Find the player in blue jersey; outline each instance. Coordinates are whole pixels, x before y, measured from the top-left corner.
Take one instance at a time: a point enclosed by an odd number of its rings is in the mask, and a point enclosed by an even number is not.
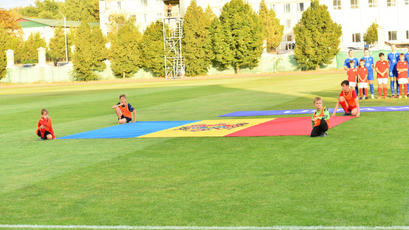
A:
[[[407,51],[405,54],[405,61],[409,63],[409,48],[408,46]],[[409,96],[409,91],[407,96],[408,98]],[[408,78],[409,76],[409,70],[408,72]],[[408,85],[408,90],[409,88],[409,83]]]
[[[369,49],[365,48],[364,51],[364,57],[361,58],[364,60],[365,60],[365,67],[367,68],[368,72],[368,78],[370,89],[371,94],[371,98],[374,99],[374,87],[373,83],[374,79],[373,68],[374,70],[374,59],[369,54]]]
[[[346,70],[350,69],[350,61],[352,60],[354,61],[354,65],[355,67],[359,66],[359,60],[355,57],[354,56],[353,50],[349,50],[348,53],[348,58],[345,59],[344,64],[344,69]]]
[[[399,86],[397,80],[398,73],[396,67],[396,65],[399,60],[399,56],[400,54],[396,52],[396,46],[394,45],[391,46],[392,52],[388,54],[389,68],[390,86],[392,95],[392,99],[395,95],[395,88],[394,86],[396,81],[396,97],[399,97]]]
[[[359,65],[359,61],[355,56],[354,58],[354,54],[353,50],[349,50],[348,53],[348,57],[345,59],[344,64],[344,69],[348,71],[351,68],[350,63],[351,59],[354,62],[354,66],[356,69]],[[358,87],[355,87],[355,91],[357,95],[358,93]]]

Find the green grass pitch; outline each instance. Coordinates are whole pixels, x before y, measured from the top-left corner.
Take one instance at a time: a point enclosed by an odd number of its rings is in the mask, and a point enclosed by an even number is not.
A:
[[[118,96],[125,92],[130,103],[136,108],[138,120],[168,120],[217,119],[218,115],[241,110],[297,109],[313,108],[312,99],[316,96],[322,96],[327,107],[334,107],[340,88],[339,83],[346,77],[344,72],[324,73],[315,72],[232,78],[146,82],[120,81],[110,83],[12,87],[2,87],[0,93],[0,224],[173,226],[268,226],[279,225],[376,226],[409,225],[409,112],[362,113],[360,118],[354,119],[330,130],[328,137],[314,139],[304,136],[276,137],[122,139],[39,141],[34,132],[43,106],[49,110],[57,137],[114,125],[116,120],[111,106],[118,101]],[[364,106],[407,105],[409,100],[369,100],[362,102]]]

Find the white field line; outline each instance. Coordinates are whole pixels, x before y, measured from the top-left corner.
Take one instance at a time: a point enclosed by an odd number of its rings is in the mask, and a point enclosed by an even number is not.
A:
[[[82,225],[20,225],[0,224],[0,229],[86,229],[117,230],[409,230],[409,226],[268,226],[264,227],[250,226],[231,226],[227,227],[209,226],[104,226]]]

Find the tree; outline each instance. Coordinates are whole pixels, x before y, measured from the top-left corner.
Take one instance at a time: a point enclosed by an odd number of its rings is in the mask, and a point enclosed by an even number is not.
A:
[[[318,0],[313,0],[310,7],[303,13],[301,19],[294,29],[296,45],[294,50],[297,63],[302,70],[313,70],[324,64],[329,64],[338,52],[340,43],[340,38],[342,34],[342,29],[340,25],[332,21],[327,6],[319,4]]]
[[[263,51],[263,42],[262,25],[257,14],[252,9],[249,5],[244,3],[243,0],[232,0],[225,4],[219,19],[215,19],[212,24],[211,30],[212,38],[212,44],[214,55],[214,64],[220,69],[224,69],[230,66],[234,68],[236,73],[239,73],[241,68],[248,68],[252,69],[258,65],[259,59]]]
[[[101,49],[100,40],[104,40],[104,38],[101,39],[99,34],[100,30],[96,28],[91,29],[88,21],[82,21],[80,27],[76,30],[74,38],[75,51],[73,57],[74,74],[74,78],[81,81],[96,80],[97,76],[93,71],[101,71],[105,68],[105,64],[100,63],[105,59],[101,57],[101,53],[106,53],[106,52],[105,47],[101,48],[105,51],[97,51],[97,49]]]
[[[88,1],[80,0],[66,0],[65,3],[64,8],[64,12],[68,20],[73,20],[78,21],[83,20],[87,20],[95,22],[99,21],[99,1],[97,0],[86,0]]]
[[[29,6],[22,8],[18,10],[21,15],[27,17],[32,17],[50,19],[57,19],[61,18],[59,11],[63,8],[64,4],[63,2],[57,2],[54,0],[36,0],[34,4],[34,6]]]
[[[114,33],[118,32],[120,27],[124,26],[128,21],[123,14],[111,14],[109,17],[109,21],[110,31],[114,32]],[[111,34],[110,32],[109,37]]]
[[[141,56],[143,57],[142,62],[143,69],[151,72],[156,76],[162,77],[165,75],[164,66],[164,58],[163,31],[163,27],[162,22],[156,21],[148,26],[145,31],[142,37],[141,46],[140,44],[141,50]]]
[[[378,24],[374,23],[372,23],[370,27],[368,27],[367,31],[364,35],[363,38],[366,43],[371,45],[378,41]]]
[[[16,52],[18,52],[19,62],[26,64],[27,63],[38,63],[38,51],[37,49],[41,47],[46,48],[46,44],[45,39],[41,38],[40,33],[36,32],[38,33],[32,33],[24,43],[22,47],[21,48],[17,48]]]
[[[93,62],[92,68],[97,71],[103,71],[106,67],[106,65],[104,61],[107,59],[108,55],[108,51],[105,45],[107,42],[100,28],[98,27],[92,27],[91,29],[91,33],[90,40],[92,41],[92,45],[90,48],[93,53],[94,58],[96,62]]]
[[[191,5],[187,9],[184,19],[184,34],[182,42],[183,52],[184,59],[186,67],[186,74],[189,76],[194,76],[204,74],[206,74],[208,70],[211,65],[212,56],[212,52],[210,32],[210,28],[212,20],[215,16],[209,8],[204,12],[202,8],[196,4],[196,1],[192,1]]]
[[[0,9],[0,27],[5,28],[10,33],[14,32],[12,31],[20,30],[21,28],[22,27],[18,24],[17,19],[15,15],[12,11],[8,11]]]
[[[14,61],[18,63],[21,63],[22,56],[25,54],[24,47],[25,42],[24,41],[20,33],[9,33],[8,39],[6,43],[6,50],[10,49],[14,51]]]
[[[275,12],[271,8],[269,11],[265,3],[265,0],[262,0],[260,4],[260,8],[259,15],[263,24],[263,33],[264,39],[266,42],[267,51],[270,52],[275,51],[276,49],[280,44],[281,43],[284,30],[284,26],[280,24],[280,20],[277,18]]]
[[[61,27],[57,27],[54,32],[54,37],[50,39],[48,54],[51,59],[54,60],[55,65],[58,61],[65,60],[66,56],[66,52],[65,39],[64,29]],[[71,44],[71,40],[67,33],[67,42],[68,50]],[[70,54],[69,52],[68,55]]]
[[[135,27],[134,20],[129,20],[123,26],[119,28],[118,32],[114,34],[111,43],[110,54],[111,68],[115,76],[122,77],[130,77],[140,69],[141,63],[141,58],[139,46],[142,36],[137,27]]]
[[[7,72],[7,68],[6,70],[7,64],[6,53],[5,53],[7,49],[7,43],[9,39],[9,35],[7,30],[4,28],[0,27],[0,79],[1,79],[6,76]]]

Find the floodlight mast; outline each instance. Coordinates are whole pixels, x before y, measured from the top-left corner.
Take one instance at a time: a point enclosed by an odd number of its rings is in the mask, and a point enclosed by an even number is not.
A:
[[[67,64],[68,62],[68,50],[67,35],[66,29],[67,29],[66,19],[65,15],[60,12],[59,13],[63,16],[64,22],[64,29],[65,45],[65,60]]]
[[[174,14],[172,10],[173,6],[172,6],[170,1],[164,1],[166,8],[167,6],[166,14],[163,18],[162,22],[163,26],[163,33],[164,55],[164,65],[165,77],[172,79],[179,78],[183,78],[185,73],[185,67],[183,59],[182,47],[183,31],[183,24],[184,20],[181,16],[181,9],[179,6],[179,11],[177,15]],[[169,2],[169,6],[165,4]]]

